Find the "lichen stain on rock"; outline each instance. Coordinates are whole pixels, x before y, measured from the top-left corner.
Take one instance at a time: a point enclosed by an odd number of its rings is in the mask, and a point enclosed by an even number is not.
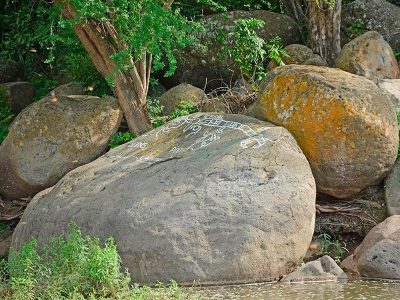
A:
[[[293,73],[289,78],[282,75],[276,77],[271,88],[261,98],[262,106],[267,119],[278,125],[284,126],[291,131],[308,158],[317,163],[322,159],[321,152],[323,150],[325,156],[335,156],[336,149],[327,149],[323,139],[328,138],[336,139],[338,143],[347,141],[346,133],[343,130],[347,123],[346,116],[346,111],[349,107],[346,108],[344,102],[336,98],[335,95],[323,90],[323,87],[312,85],[309,79],[305,77],[296,78]],[[288,80],[295,83],[296,89],[291,89],[287,83]],[[264,105],[267,101],[271,101],[272,98],[275,105]],[[328,137],[324,134],[328,128],[332,136]],[[351,147],[347,149],[347,155],[352,156]],[[293,99],[306,99],[304,100],[293,101]],[[288,116],[283,118],[278,116]],[[301,128],[297,124],[302,124]]]

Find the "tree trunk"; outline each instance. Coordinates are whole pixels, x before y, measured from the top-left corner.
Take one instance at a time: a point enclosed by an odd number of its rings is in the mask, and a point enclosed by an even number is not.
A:
[[[282,0],[283,8],[285,14],[289,16],[295,20],[298,24],[302,25],[306,25],[308,21],[307,16],[306,9],[307,11],[307,6],[304,0]]]
[[[327,0],[309,0],[308,4],[309,16],[309,30],[308,43],[310,47],[314,52],[319,54],[332,66],[334,63],[341,50],[340,43],[341,8],[342,0],[336,0],[335,4],[331,7],[327,4]]]
[[[113,77],[115,85],[113,89],[115,95],[118,99],[120,107],[123,113],[131,133],[139,135],[152,129],[151,123],[148,117],[146,105],[146,101],[149,79],[146,73],[146,68],[139,74],[136,66],[143,65],[143,59],[146,66],[146,55],[140,62],[131,62],[132,68],[126,71],[119,70],[115,62],[110,57],[110,56],[123,50],[123,45],[119,43],[117,35],[110,24],[93,20],[88,20],[75,26],[74,30],[76,34],[85,48],[96,68],[103,77]],[[62,16],[67,19],[76,19],[76,12],[73,6],[68,3],[63,3]]]

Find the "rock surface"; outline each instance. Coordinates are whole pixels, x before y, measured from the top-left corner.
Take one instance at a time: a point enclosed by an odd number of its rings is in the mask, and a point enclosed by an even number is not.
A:
[[[400,215],[400,159],[398,159],[395,165],[385,180],[385,198],[389,216],[396,215]]]
[[[33,84],[29,82],[10,82],[8,83],[2,84],[8,93],[7,99],[9,102],[11,109],[14,114],[19,114],[24,108],[28,106],[33,102],[33,98],[35,94],[35,89]]]
[[[394,79],[399,78],[400,73],[397,61],[390,46],[378,32],[370,31],[354,39],[344,46],[335,63],[337,68],[341,69],[348,72],[365,77],[376,82],[382,78]]]
[[[4,59],[0,59],[0,83],[5,83],[10,82],[19,81],[23,79],[24,73],[23,67],[18,63],[12,60]]]
[[[107,146],[110,136],[118,129],[122,116],[117,103],[115,99],[110,97],[102,98],[90,96],[59,96],[57,101],[54,105],[48,97],[34,103],[17,116],[12,124],[8,135],[0,147],[0,194],[7,198],[12,199],[32,196],[44,189],[53,185],[69,171],[79,166],[87,163],[95,159],[103,153]]]
[[[383,222],[379,224],[370,231],[360,246],[356,250],[353,255],[353,257],[357,264],[357,269],[361,276],[372,278],[397,279],[400,279],[400,215],[396,215],[390,217]]]
[[[257,10],[253,11],[235,11],[208,16],[204,18],[206,25],[206,32],[199,36],[200,42],[208,48],[190,47],[181,51],[176,56],[180,58],[178,62],[177,69],[173,76],[165,78],[163,77],[159,79],[165,86],[171,88],[181,83],[185,82],[202,89],[209,91],[226,85],[230,86],[238,78],[240,74],[232,61],[221,58],[222,47],[221,42],[216,39],[218,34],[221,30],[227,32],[233,28],[234,24],[234,20],[240,19],[255,18],[260,19],[265,22],[265,26],[256,30],[257,34],[267,42],[272,38],[276,36],[281,36],[283,46],[301,42],[301,35],[300,30],[295,21],[286,15],[274,13],[262,10]]]
[[[56,96],[60,96],[65,95],[63,96],[76,95],[83,95],[85,94],[85,90],[82,86],[82,85],[76,82],[70,82],[72,83],[67,83],[57,87],[46,96],[50,96],[52,95]]]
[[[203,103],[207,100],[207,96],[204,91],[200,89],[189,84],[185,84],[183,83],[169,90],[165,93],[159,97],[159,101],[162,106],[164,110],[164,114],[168,115],[172,113],[178,106],[180,102],[184,101],[192,104],[197,107]]]
[[[357,0],[344,6],[342,16],[342,26],[344,33],[349,26],[353,26],[355,21],[358,19],[362,20],[368,30],[373,30],[379,32],[391,46],[394,50],[400,50],[400,7],[392,4],[384,0]]]
[[[326,255],[321,258],[317,260],[307,263],[294,272],[288,275],[283,278],[282,282],[294,283],[307,282],[316,282],[331,281],[346,280],[348,277],[344,272],[336,263],[331,257]]]
[[[318,191],[339,198],[346,198],[382,180],[390,170],[396,159],[399,140],[397,120],[388,94],[384,93],[370,80],[336,69],[312,66],[290,65],[274,69],[266,78],[260,90],[256,108],[251,108],[255,113],[263,115],[265,119],[273,123],[286,128],[293,134],[309,161],[316,181]]]
[[[114,237],[124,267],[128,268],[134,282],[145,283],[168,282],[171,278],[182,284],[192,284],[195,279],[205,284],[237,283],[266,281],[275,279],[294,270],[301,261],[311,240],[315,215],[315,183],[308,163],[294,139],[286,129],[252,118],[239,115],[204,114],[199,113],[177,119],[109,152],[95,161],[70,172],[55,186],[40,193],[31,201],[13,235],[13,246],[17,247],[33,237],[38,238],[39,243],[48,242],[52,236],[62,234],[73,219],[82,228],[84,233],[99,237],[102,241],[110,236]]]
[[[305,45],[297,44],[293,44],[288,46],[284,47],[284,49],[288,55],[288,57],[282,57],[282,60],[285,65],[294,64],[312,65],[323,66],[328,66],[327,62],[323,58],[317,54],[314,54],[312,50]],[[271,61],[268,65],[267,70],[271,70],[279,66],[275,61]]]
[[[400,114],[400,79],[383,79],[385,80],[381,80],[378,82],[378,86],[383,90],[394,96],[391,99],[392,103],[396,112]]]

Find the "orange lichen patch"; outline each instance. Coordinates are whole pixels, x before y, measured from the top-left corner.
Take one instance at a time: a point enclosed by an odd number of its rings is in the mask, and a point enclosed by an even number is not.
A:
[[[265,117],[270,121],[278,125],[284,126],[294,135],[299,145],[303,150],[308,158],[318,164],[323,157],[333,157],[338,154],[337,147],[331,147],[327,145],[345,145],[349,143],[346,132],[342,128],[350,125],[347,111],[352,109],[352,104],[348,105],[344,99],[340,99],[337,94],[332,93],[324,86],[316,84],[312,84],[311,79],[305,76],[297,76],[293,73],[288,76],[281,74],[276,77],[270,85],[266,93],[261,96],[260,101]],[[345,147],[347,156],[353,156],[353,147]],[[288,87],[288,81],[292,82]],[[333,139],[337,143],[332,143]]]

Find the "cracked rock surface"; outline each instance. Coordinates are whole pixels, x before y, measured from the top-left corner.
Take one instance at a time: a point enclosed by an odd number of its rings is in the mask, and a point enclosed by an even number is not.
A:
[[[62,234],[72,220],[82,227],[83,233],[98,237],[103,240],[111,236],[115,239],[124,267],[128,268],[134,282],[147,283],[168,282],[171,278],[182,284],[192,284],[195,279],[204,284],[239,283],[274,280],[296,269],[306,252],[312,237],[314,227],[316,187],[308,162],[292,136],[286,129],[249,117],[238,115],[204,114],[200,113],[177,119],[109,152],[93,162],[72,171],[53,187],[40,193],[31,201],[13,235],[13,246],[17,248],[34,236],[40,243],[49,242],[52,236]]]

